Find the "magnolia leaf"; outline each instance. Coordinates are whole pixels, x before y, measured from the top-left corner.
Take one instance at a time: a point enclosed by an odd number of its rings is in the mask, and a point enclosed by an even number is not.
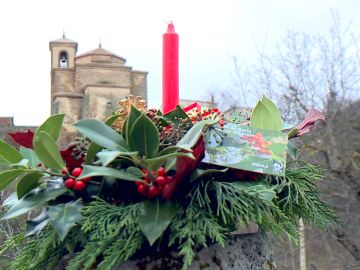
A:
[[[22,176],[20,180],[17,185],[16,190],[18,198],[20,199],[24,196],[29,192],[35,188],[40,184],[39,180],[43,177],[43,173],[42,173],[38,171],[33,171],[29,173]]]
[[[0,140],[0,156],[4,159],[10,163],[16,163],[20,161],[23,157],[15,148],[4,141],[2,140]]]
[[[177,144],[178,147],[191,148],[197,143],[200,137],[201,137],[206,126],[215,124],[217,122],[213,120],[204,120],[199,122],[198,122],[192,127],[190,129],[184,136]]]
[[[272,121],[274,125],[274,130],[279,131],[283,130],[282,129],[282,121],[280,112],[277,106],[269,99],[264,95],[261,100],[261,101],[266,107],[270,113]]]
[[[127,172],[130,174],[138,177],[141,178],[145,175],[144,174],[139,168],[132,166],[127,168]]]
[[[44,208],[40,214],[36,217],[32,219],[27,220],[26,223],[27,223],[26,232],[25,236],[27,237],[35,235],[39,235],[39,234],[42,230],[48,223],[49,222],[49,218],[47,214],[47,210]]]
[[[143,202],[143,207],[142,212],[139,218],[139,225],[141,230],[148,240],[151,246],[155,241],[159,238],[166,229],[175,215],[177,211],[177,207],[175,203],[161,201],[158,199],[156,200],[150,200]]]
[[[270,112],[265,105],[260,99],[252,112],[250,126],[253,127],[261,129],[275,130],[275,125],[272,116]]]
[[[290,141],[288,141],[287,148],[287,152],[292,159],[296,160],[297,158],[298,149],[294,143]]]
[[[47,215],[48,213],[50,223],[58,234],[61,240],[63,241],[70,230],[73,227],[82,219],[81,210],[83,206],[78,200],[74,202],[69,202],[65,204],[61,204],[52,206],[48,206]]]
[[[104,148],[92,141],[88,148],[88,150],[86,156],[86,164],[92,164],[93,161],[97,153],[101,151]],[[105,124],[109,126],[110,126],[118,119],[119,115],[114,115],[110,117],[105,121]]]
[[[42,131],[38,132],[37,131],[34,142],[34,147],[36,154],[43,164],[48,167],[57,170],[61,170],[65,169],[66,166],[57,147],[55,142],[52,137],[49,136],[46,132]]]
[[[195,170],[192,174],[190,180],[190,182],[192,182],[200,178],[201,177],[205,176],[209,174],[219,173],[223,173],[227,172],[228,168],[226,168],[221,170],[213,169],[209,169],[205,170],[201,169],[195,169]]]
[[[128,151],[128,147],[124,139],[120,134],[115,131],[110,127],[104,123],[95,119],[82,119],[74,125],[80,133],[81,133],[92,141],[101,146],[110,150],[124,151]]]
[[[119,170],[111,168],[98,166],[83,165],[83,171],[81,175],[77,178],[79,180],[90,177],[99,176],[103,176],[112,177],[123,180],[132,181],[136,181],[140,178],[127,172],[123,170]]]
[[[13,204],[8,210],[5,215],[0,220],[4,220],[16,217],[21,215],[33,209],[38,207],[47,202],[55,199],[69,190],[63,187],[64,188],[52,189],[36,189],[32,191],[22,198],[13,203]]]
[[[113,151],[104,150],[98,153],[97,152],[97,157],[98,157],[100,162],[103,166],[107,166],[118,157],[132,157],[136,158],[138,154],[138,152],[131,152]]]
[[[29,148],[23,147],[21,145],[20,150],[20,152],[24,158],[28,160],[28,164],[30,168],[34,168],[38,166],[40,162],[40,161],[36,154],[34,150]]]
[[[34,137],[34,142],[38,139],[36,138],[40,132],[45,132],[52,138],[55,143],[57,142],[60,136],[61,131],[65,114],[57,114],[50,116],[36,131]]]
[[[1,191],[6,188],[9,184],[19,176],[25,172],[27,171],[24,169],[14,169],[12,170],[8,170],[0,173],[0,191]]]
[[[136,120],[140,117],[143,113],[135,107],[136,106],[131,105],[130,112],[124,123],[123,129],[122,132],[123,136],[125,137],[128,144],[130,145],[129,143],[130,133]]]
[[[159,146],[160,140],[158,130],[154,124],[146,115],[142,113],[142,115],[136,119],[130,130],[128,139],[129,146],[132,151],[138,151],[140,156],[144,156],[147,158],[151,158],[156,156],[159,150]],[[129,121],[130,123],[130,118]]]
[[[181,157],[186,157],[194,160],[195,159],[192,153],[177,152],[173,152],[173,153],[150,159],[145,159],[144,162],[147,165],[148,169],[156,171],[164,164],[166,160],[170,158]]]

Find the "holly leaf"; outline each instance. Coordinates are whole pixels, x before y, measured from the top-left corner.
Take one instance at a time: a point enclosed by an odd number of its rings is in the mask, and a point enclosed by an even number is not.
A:
[[[137,118],[131,128],[130,133],[128,131],[129,137],[127,137],[129,146],[132,151],[138,151],[140,156],[144,156],[148,158],[151,158],[156,156],[159,150],[159,146],[160,140],[158,130],[154,124],[146,115],[142,113],[140,117]]]
[[[38,140],[37,139],[36,137],[42,132],[46,132],[53,140],[56,143],[59,139],[63,123],[65,114],[55,114],[51,116],[36,130],[34,137],[34,141]]]
[[[15,202],[11,202],[13,203],[6,213],[0,220],[4,220],[16,217],[21,215],[33,209],[38,207],[51,200],[55,199],[59,196],[67,192],[69,189],[62,187],[64,188],[50,189],[42,189],[38,188],[33,190],[25,196]]]
[[[43,209],[41,213],[36,217],[32,219],[27,220],[26,223],[27,225],[25,235],[27,237],[35,235],[39,235],[39,234],[44,227],[48,224],[49,220],[46,209]]]
[[[63,241],[68,233],[72,227],[76,226],[76,224],[80,222],[82,218],[81,211],[83,206],[78,200],[74,202],[69,202],[65,204],[54,205],[48,206],[47,213],[49,217],[49,221],[52,226],[58,234],[61,240]]]
[[[177,105],[175,109],[163,115],[162,118],[166,120],[167,122],[169,121],[173,121],[177,119],[185,119],[191,122],[190,118],[189,117],[185,111],[178,105]]]
[[[22,159],[23,159],[22,155],[17,151],[15,147],[14,147],[2,140],[0,140],[0,154],[1,158],[6,160],[7,162],[12,163],[17,163]]]
[[[128,151],[128,147],[124,139],[120,134],[115,131],[110,127],[104,123],[95,119],[82,119],[74,125],[80,133],[81,133],[92,141],[101,146],[110,150],[124,151]]]
[[[17,195],[20,200],[23,196],[24,196],[29,192],[35,188],[40,184],[39,180],[43,177],[43,173],[42,173],[38,171],[33,171],[29,173],[22,176],[19,181],[16,188]]]
[[[0,191],[1,191],[6,188],[9,184],[19,176],[25,172],[27,171],[24,169],[14,169],[12,170],[8,170],[0,173]]]
[[[64,162],[53,138],[44,131],[39,131],[41,132],[37,132],[34,141],[34,147],[36,154],[43,164],[48,167],[56,170],[60,170],[65,169],[66,166]]]
[[[143,202],[142,207],[142,212],[139,218],[139,225],[141,230],[148,240],[151,246],[155,241],[159,238],[166,229],[176,214],[178,209],[175,203],[162,201],[158,199],[156,200],[150,200]]]
[[[130,133],[136,120],[140,117],[143,113],[134,106],[132,104],[130,110],[129,114],[124,123],[122,133],[128,144],[129,144]]]
[[[204,120],[194,124],[190,129],[184,136],[177,144],[178,147],[187,148],[191,148],[195,146],[195,145],[203,134],[203,130],[204,130],[206,126],[211,125],[216,123],[216,121],[210,120]]]
[[[157,171],[165,162],[168,159],[179,157],[183,157],[195,160],[195,158],[192,154],[192,153],[177,152],[173,152],[162,156],[149,159],[145,159],[144,162],[150,170],[152,170]]]
[[[131,152],[113,151],[104,150],[96,154],[99,158],[99,160],[98,160],[103,166],[107,166],[118,157],[124,157],[129,158],[134,157],[135,159],[138,155],[138,152]]]
[[[135,181],[139,180],[139,177],[135,175],[130,174],[130,173],[123,170],[119,170],[111,168],[98,166],[84,165],[82,174],[77,178],[79,180],[90,177],[99,176],[103,176],[112,177],[123,180],[131,181]]]
[[[30,168],[34,168],[38,166],[40,162],[40,161],[35,152],[33,149],[28,148],[21,146],[20,148],[20,152],[24,158],[28,160],[28,165]]]
[[[12,133],[8,132],[8,134],[13,140],[14,141],[20,145],[27,148],[33,148],[33,144],[34,132],[31,130],[29,129],[24,132],[20,132]]]
[[[97,153],[101,151],[104,148],[94,142],[91,142],[91,143],[89,146],[86,156],[86,164],[92,164],[93,161]],[[110,117],[105,121],[105,123],[106,125],[111,126],[116,121],[119,116],[120,115],[114,115]]]

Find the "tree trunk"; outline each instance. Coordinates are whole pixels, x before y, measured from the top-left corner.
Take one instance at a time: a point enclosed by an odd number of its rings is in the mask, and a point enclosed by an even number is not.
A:
[[[232,235],[232,238],[227,241],[225,247],[222,248],[218,245],[213,245],[208,248],[202,249],[198,251],[194,260],[189,269],[194,270],[274,270],[278,269],[273,259],[272,249],[270,240],[266,234],[260,233],[255,233],[253,234]],[[180,270],[182,266],[182,258],[173,253],[165,257],[147,257],[137,260],[125,262],[115,269],[116,270]]]

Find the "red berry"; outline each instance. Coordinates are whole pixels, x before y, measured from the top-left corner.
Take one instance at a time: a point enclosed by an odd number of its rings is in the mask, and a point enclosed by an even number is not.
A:
[[[82,172],[82,168],[78,167],[74,169],[73,170],[71,174],[76,177],[80,176]]]
[[[145,176],[144,179],[146,182],[146,183],[150,184],[152,182],[150,177],[149,176]]]
[[[70,178],[69,178],[65,180],[64,184],[68,189],[72,189],[74,186],[76,182],[74,179]]]
[[[136,186],[144,185],[143,184],[143,182],[141,181],[135,181]]]
[[[167,182],[166,178],[163,176],[159,176],[155,179],[157,180],[155,181],[157,185],[162,186],[166,184]]]
[[[153,198],[161,194],[162,190],[159,188],[155,186],[151,186],[148,191],[148,196],[149,198]]]
[[[145,194],[147,190],[146,186],[143,184],[141,184],[137,186],[137,190],[139,194],[144,195],[145,195]]]
[[[165,168],[164,167],[160,167],[158,170],[158,176],[165,176],[166,174]]]
[[[77,181],[74,186],[74,190],[81,191],[83,191],[85,189],[86,185],[83,181]]]

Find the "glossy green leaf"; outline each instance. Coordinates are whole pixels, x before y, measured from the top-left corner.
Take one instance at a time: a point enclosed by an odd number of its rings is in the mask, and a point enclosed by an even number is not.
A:
[[[22,176],[19,181],[16,188],[17,195],[20,200],[23,196],[24,196],[29,192],[35,188],[40,184],[39,180],[43,177],[43,173],[42,173],[38,171],[32,171]]]
[[[69,190],[66,188],[60,188],[56,189],[38,189],[34,190],[29,193],[24,197],[14,202],[5,215],[0,220],[10,219],[21,215],[33,209],[38,207],[51,200],[55,199],[61,195],[67,192]]]
[[[277,106],[269,99],[264,95],[261,100],[261,101],[266,107],[270,113],[272,121],[274,126],[274,130],[279,131],[283,130],[282,129],[282,121],[280,112]]]
[[[45,132],[52,138],[55,143],[57,142],[60,136],[65,114],[57,114],[50,116],[36,131],[34,137],[34,141],[37,140],[37,137],[40,132]]]
[[[0,175],[0,191],[1,191],[6,188],[9,184],[19,176],[27,171],[23,169],[12,169],[14,170],[9,170],[1,172]]]
[[[23,159],[22,155],[20,154],[16,148],[10,145],[4,141],[2,140],[0,140],[0,155],[2,158],[10,163],[16,163]]]
[[[135,106],[131,105],[130,113],[129,114],[124,123],[123,129],[122,133],[128,144],[129,144],[129,140],[130,132],[132,129],[135,122],[143,113],[136,108]]]
[[[83,171],[81,175],[76,179],[80,180],[88,177],[101,176],[113,177],[118,179],[130,181],[135,181],[139,180],[139,177],[133,175],[123,170],[119,170],[111,168],[98,166],[83,165]]]
[[[172,153],[158,157],[149,159],[145,159],[144,162],[146,165],[148,169],[156,171],[164,164],[167,159],[169,159],[177,157],[186,157],[191,159],[195,159],[192,153],[176,152],[174,152]]]
[[[159,144],[160,140],[157,128],[151,120],[143,113],[139,118],[137,118],[128,134],[129,134],[128,140],[129,146],[132,151],[138,151],[140,156],[144,156],[148,158],[151,158],[156,156],[159,150]]]
[[[145,175],[144,174],[139,168],[132,166],[130,167],[128,167],[126,171],[130,174],[138,177],[141,178]]]
[[[21,145],[20,150],[20,152],[24,158],[28,160],[28,164],[30,168],[34,168],[38,166],[41,161],[39,159],[36,154],[34,150],[29,148],[23,147]]]
[[[104,148],[94,142],[91,142],[91,144],[89,146],[86,156],[86,164],[92,164],[93,161],[96,156],[96,154],[102,150]],[[112,115],[112,116],[108,118],[105,122],[106,125],[110,126],[118,119],[119,115]]]
[[[216,123],[216,121],[210,120],[204,120],[199,122],[198,122],[195,124],[194,125],[177,144],[177,146],[182,147],[188,148],[192,148],[198,141],[200,137],[201,137],[206,126],[211,125]]]
[[[290,141],[288,141],[287,148],[287,152],[291,158],[295,160],[297,159],[298,149],[294,143]]]
[[[37,137],[34,141],[34,149],[36,154],[43,164],[49,168],[57,170],[61,170],[65,168],[66,166],[63,160],[55,142],[46,132],[42,131],[41,131],[37,133]]]
[[[211,174],[219,173],[223,173],[227,172],[228,168],[226,168],[221,170],[215,169],[209,169],[205,170],[201,169],[194,169],[196,170],[192,173],[190,182],[196,181],[198,179],[204,176]]]
[[[128,151],[128,147],[123,137],[118,133],[110,127],[104,123],[95,119],[82,119],[74,125],[80,133],[81,133],[92,141],[101,146],[110,150]]]
[[[170,146],[166,148],[165,148],[158,153],[157,155],[158,157],[166,155],[171,153],[178,152],[180,150],[184,150],[188,152],[192,152],[193,150],[191,148],[187,147],[183,146],[185,147],[179,146]]]
[[[58,234],[61,240],[64,240],[66,236],[72,227],[76,226],[76,224],[80,222],[82,218],[81,211],[83,205],[78,201],[73,202],[69,202],[65,204],[54,205],[48,206],[47,215],[48,213],[50,223],[55,230]]]
[[[288,135],[288,139],[290,139],[296,137],[299,132],[299,129],[297,128],[293,128],[293,129],[289,131]]]
[[[166,202],[158,199],[156,200],[150,200],[143,202],[143,207],[142,212],[139,218],[139,225],[141,230],[148,240],[151,246],[159,238],[166,229],[177,212],[177,206],[172,202]]]
[[[182,119],[188,119],[190,123],[190,119],[186,112],[178,105],[177,105],[175,109],[162,116],[166,121],[173,121],[181,118]]]
[[[36,217],[32,219],[27,220],[26,223],[27,225],[25,235],[27,237],[37,235],[41,232],[44,227],[48,224],[49,220],[49,218],[47,214],[47,210],[45,209],[43,209],[41,213]]]
[[[275,125],[272,117],[270,112],[267,108],[262,102],[263,101],[259,100],[252,113],[251,118],[250,126],[253,127],[261,129],[275,130]]]
[[[138,152],[131,152],[113,151],[104,150],[96,154],[99,159],[99,161],[103,166],[107,166],[118,157],[132,157],[136,158],[138,154]]]
[[[25,169],[29,168],[29,164],[28,166],[29,160],[25,159],[23,159],[21,160],[20,161],[16,163],[10,164],[10,166],[15,168],[18,169],[23,169],[21,168]]]

